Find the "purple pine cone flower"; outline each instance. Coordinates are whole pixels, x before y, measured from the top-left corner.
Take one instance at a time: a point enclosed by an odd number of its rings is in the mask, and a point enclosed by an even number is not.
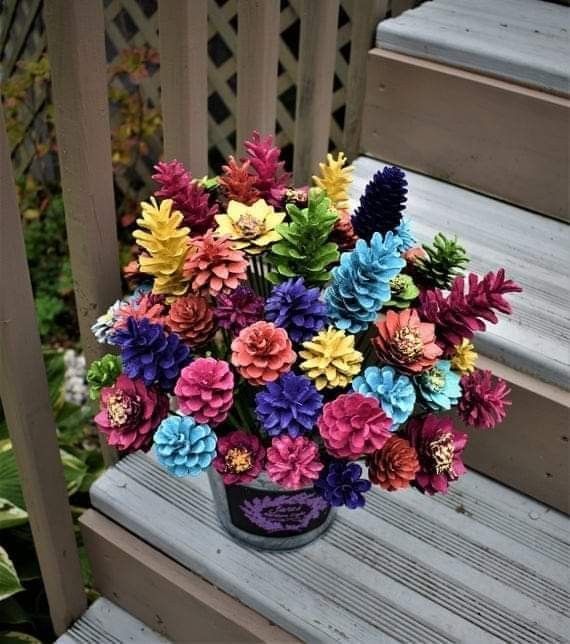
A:
[[[159,324],[154,324],[145,319],[137,320],[129,316],[125,328],[117,330],[114,336],[114,343],[120,347],[123,372],[132,379],[141,379],[148,386],[156,384],[164,391],[171,391],[182,369],[189,361],[190,355],[188,347],[182,343],[178,335],[165,332],[163,326]]]
[[[306,288],[303,278],[288,280],[274,287],[265,304],[265,311],[266,319],[278,326],[285,329],[293,342],[300,343],[312,338],[324,327],[327,317],[325,304],[319,300],[319,288]]]
[[[282,434],[288,434],[293,439],[312,430],[321,411],[324,398],[317,391],[311,380],[307,377],[288,372],[274,382],[268,383],[264,389],[256,395],[256,415],[262,426],[270,436],[278,436]]]
[[[216,306],[214,313],[219,326],[227,330],[233,335],[238,335],[242,329],[254,323],[263,319],[264,306],[264,302],[263,298],[255,294],[253,290],[246,286],[240,286],[227,294],[221,294],[217,297]]]
[[[371,482],[361,477],[362,469],[360,465],[343,461],[333,461],[325,467],[315,485],[315,490],[333,507],[345,506],[352,510],[365,506],[365,499],[363,495],[371,489]]]

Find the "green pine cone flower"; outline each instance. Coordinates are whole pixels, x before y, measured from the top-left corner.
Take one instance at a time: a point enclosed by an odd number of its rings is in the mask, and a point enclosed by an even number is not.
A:
[[[413,280],[408,274],[400,274],[390,280],[391,296],[390,300],[383,306],[386,308],[391,308],[404,309],[409,308],[414,300],[418,297],[420,292]]]
[[[314,187],[309,193],[308,207],[302,209],[293,204],[288,204],[286,207],[290,222],[277,225],[276,230],[283,238],[273,245],[268,260],[273,269],[268,276],[269,281],[275,285],[293,277],[304,277],[306,285],[317,285],[328,281],[330,272],[327,268],[337,261],[339,257],[337,243],[327,241],[339,214],[331,206],[331,202],[323,191]]]
[[[112,385],[120,374],[122,367],[121,360],[119,356],[111,354],[106,354],[100,359],[92,362],[87,372],[87,381],[89,388],[89,395],[92,400],[98,399],[101,389]]]
[[[455,277],[463,274],[465,266],[470,261],[465,250],[455,239],[449,239],[439,232],[435,237],[432,245],[423,245],[426,256],[415,260],[415,274],[422,285],[444,289],[449,289]]]

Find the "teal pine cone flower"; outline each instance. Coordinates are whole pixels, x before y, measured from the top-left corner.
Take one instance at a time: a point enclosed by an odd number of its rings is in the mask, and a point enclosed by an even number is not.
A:
[[[417,376],[415,380],[422,402],[434,411],[443,410],[449,410],[452,406],[457,404],[462,394],[460,383],[460,375],[451,370],[451,362],[447,360],[439,360],[433,367]]]
[[[154,443],[158,460],[161,465],[173,475],[177,477],[196,476],[209,467],[216,454],[217,437],[208,424],[198,424],[192,416],[185,416],[171,415],[161,422],[154,436]]]
[[[420,292],[413,280],[408,274],[400,274],[390,280],[391,298],[385,305],[386,308],[404,309],[409,308],[414,300],[418,297]]]
[[[90,399],[95,400],[99,398],[100,391],[104,387],[108,387],[113,385],[121,372],[122,366],[121,360],[119,356],[111,354],[106,354],[100,359],[92,362],[87,372],[86,378],[89,389],[89,395]]]

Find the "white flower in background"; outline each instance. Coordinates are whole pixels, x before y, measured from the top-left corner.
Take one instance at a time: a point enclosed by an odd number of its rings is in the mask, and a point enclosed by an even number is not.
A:
[[[65,367],[64,386],[64,397],[66,401],[81,406],[87,404],[88,394],[88,388],[86,382],[86,364],[85,357],[72,349],[67,349],[64,353],[63,358]]]

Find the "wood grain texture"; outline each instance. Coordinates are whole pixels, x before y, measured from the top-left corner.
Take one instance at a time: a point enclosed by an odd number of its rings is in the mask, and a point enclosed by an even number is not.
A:
[[[318,163],[324,159],[328,150],[333,83],[336,53],[336,44],[339,0],[302,0],[299,13],[301,25],[297,87],[295,141],[293,169],[295,185],[304,185],[318,168]]]
[[[116,215],[112,175],[111,146],[104,44],[104,24],[102,3],[88,0],[77,0],[70,4],[64,0],[49,0],[45,3],[44,14],[47,35],[55,113],[55,119],[68,240],[82,345],[88,363],[98,358],[108,350],[102,345],[98,344],[91,331],[91,325],[121,294]],[[101,438],[101,443],[106,462],[112,462],[117,456]]]
[[[178,159],[196,176],[201,177],[207,173],[208,134],[207,79],[207,41],[208,37],[207,14],[207,0],[162,0],[158,3],[159,13],[159,31],[161,74],[161,100],[163,119],[164,143],[164,156],[166,160]]]
[[[280,0],[238,0],[237,91],[237,155],[243,154],[243,143],[251,134],[253,130],[257,130],[262,134],[274,134],[276,117],[278,57],[279,52]]]
[[[21,222],[11,164],[3,114],[0,109],[0,395],[19,470],[22,487],[54,627],[57,633],[62,633],[85,609],[86,603],[63,472],[57,440],[56,428],[52,413],[25,251]]]
[[[101,593],[155,630],[174,642],[250,643],[259,642],[280,642],[292,644],[299,641],[242,604],[239,600],[228,595],[143,542],[97,512],[90,510],[81,517],[82,531],[93,570],[96,587]]]
[[[568,137],[570,130],[570,100],[435,63],[374,48],[368,55],[368,73],[361,146],[365,153],[459,185],[463,185],[546,215],[569,221],[568,165],[569,161]]]

